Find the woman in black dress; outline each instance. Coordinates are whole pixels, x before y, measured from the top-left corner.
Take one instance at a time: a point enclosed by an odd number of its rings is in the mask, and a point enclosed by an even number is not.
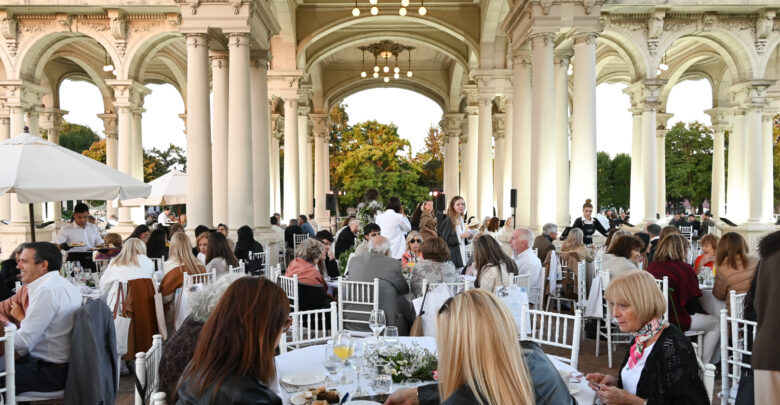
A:
[[[583,238],[584,245],[593,245],[592,236],[597,231],[606,237],[608,232],[598,219],[592,217],[593,210],[593,206],[590,199],[587,199],[583,207],[583,216],[576,219],[571,227],[567,227],[561,236],[561,240],[565,240],[571,228],[578,228],[582,230],[584,235]]]

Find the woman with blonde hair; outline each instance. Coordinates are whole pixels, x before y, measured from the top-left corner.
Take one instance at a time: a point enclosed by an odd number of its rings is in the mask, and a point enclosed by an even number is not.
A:
[[[146,255],[146,244],[137,238],[129,238],[125,242],[119,255],[112,259],[103,275],[100,277],[99,287],[103,295],[108,293],[114,281],[126,282],[130,280],[145,278],[152,278],[154,271],[154,264]]]
[[[717,246],[716,261],[716,276],[712,292],[715,298],[726,301],[727,308],[730,312],[730,300],[728,300],[728,295],[730,290],[735,290],[737,294],[746,293],[749,289],[756,267],[758,260],[756,257],[748,255],[748,247],[744,238],[740,235],[730,231],[729,233],[723,234]]]
[[[585,246],[583,239],[584,234],[580,228],[574,228],[569,231],[567,239],[562,244],[561,253],[566,253],[576,255],[578,262],[585,260],[588,262],[592,262],[594,260],[592,252]]]
[[[423,258],[421,252],[420,248],[423,240],[421,233],[417,231],[410,231],[406,238],[406,250],[403,255],[401,259],[403,268],[405,268],[411,264],[412,266]]]
[[[591,386],[603,404],[709,404],[702,380],[698,376],[699,369],[695,351],[689,340],[680,329],[663,320],[666,307],[663,295],[651,275],[644,271],[634,271],[613,279],[605,291],[605,297],[611,307],[613,316],[622,332],[633,334],[628,352],[621,366],[619,377],[595,373],[585,376]]]
[[[192,251],[189,239],[184,233],[179,232],[173,235],[170,245],[170,258],[163,264],[164,275],[159,288],[160,292],[163,296],[163,303],[166,304],[166,316],[167,314],[167,307],[173,299],[175,291],[183,286],[183,278],[185,273],[189,275],[205,273],[205,268],[192,253]]]

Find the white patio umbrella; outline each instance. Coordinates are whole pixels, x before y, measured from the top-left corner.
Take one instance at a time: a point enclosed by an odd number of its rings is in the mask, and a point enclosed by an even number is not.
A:
[[[148,183],[151,187],[151,191],[148,197],[121,201],[120,205],[124,207],[145,205],[150,206],[162,206],[186,204],[186,187],[187,177],[186,173],[174,170]]]
[[[30,223],[33,242],[35,238],[33,210],[33,203],[68,200],[110,200],[115,199],[124,200],[148,196],[152,187],[130,176],[97,161],[45,140],[33,134],[25,127],[25,132],[10,139],[0,142],[0,195],[7,193],[16,193],[20,203],[30,203]]]

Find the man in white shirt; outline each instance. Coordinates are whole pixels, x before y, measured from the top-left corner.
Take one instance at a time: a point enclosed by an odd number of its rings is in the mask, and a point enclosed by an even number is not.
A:
[[[83,203],[79,203],[74,207],[73,222],[65,225],[54,235],[52,242],[59,245],[63,249],[67,244],[68,252],[87,252],[92,248],[104,242],[100,235],[100,231],[97,226],[88,222],[89,213],[89,209],[87,205]]]
[[[526,228],[518,228],[513,231],[510,241],[513,252],[512,258],[516,263],[518,270],[518,275],[529,274],[529,289],[528,293],[529,303],[539,303],[541,298],[543,281],[543,268],[541,262],[530,247],[534,237],[532,232]]]
[[[401,259],[405,251],[405,237],[407,232],[411,231],[411,226],[409,221],[404,214],[403,207],[398,197],[391,197],[387,203],[386,210],[376,216],[375,222],[381,229],[381,236],[385,237],[390,241],[391,247],[391,256],[395,259]]]
[[[21,306],[12,305],[11,313],[16,319],[21,321],[20,326],[15,335],[14,348],[18,358],[16,362],[16,388],[17,394],[31,391],[48,392],[64,390],[66,381],[71,345],[71,338],[75,315],[81,305],[82,297],[79,289],[58,274],[62,263],[62,257],[56,245],[46,242],[28,243],[22,253],[18,267],[21,272],[22,281],[27,287],[29,302],[26,312]]]
[[[165,207],[162,212],[158,215],[157,220],[158,224],[162,226],[169,226],[171,221],[169,217],[170,213],[170,209],[169,207]]]

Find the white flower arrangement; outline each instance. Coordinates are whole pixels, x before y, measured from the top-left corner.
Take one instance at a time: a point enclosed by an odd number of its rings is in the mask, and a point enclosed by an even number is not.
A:
[[[409,346],[400,344],[392,345],[382,345],[369,350],[367,353],[366,358],[369,364],[374,364],[379,361],[385,361],[389,363],[390,373],[395,383],[414,378],[423,381],[433,380],[438,366],[438,361],[436,355],[425,348],[421,347],[416,342]]]
[[[357,206],[357,218],[360,222],[361,228],[367,224],[375,222],[376,215],[383,209],[383,205],[377,200],[374,200],[368,203],[362,202]]]

